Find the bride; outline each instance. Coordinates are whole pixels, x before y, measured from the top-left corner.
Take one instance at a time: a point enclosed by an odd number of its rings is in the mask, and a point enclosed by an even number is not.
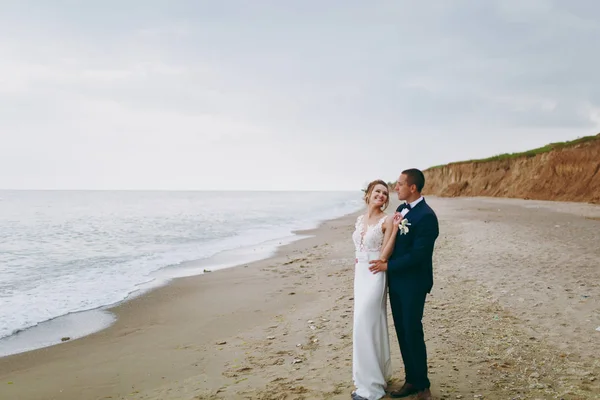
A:
[[[401,215],[387,216],[384,212],[389,203],[389,193],[388,186],[383,180],[375,180],[368,185],[364,199],[367,205],[366,213],[358,217],[355,226],[355,230],[352,236],[356,252],[354,284],[353,358],[353,380],[357,390],[352,393],[352,398],[356,400],[377,400],[385,396],[385,389],[391,376],[391,361],[387,319],[387,286],[385,273],[373,273],[369,271],[369,261],[375,259],[387,260],[392,251],[401,218]]]

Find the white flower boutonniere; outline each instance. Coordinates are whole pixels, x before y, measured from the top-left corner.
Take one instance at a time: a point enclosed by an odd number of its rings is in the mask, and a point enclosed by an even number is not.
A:
[[[403,219],[400,223],[398,229],[399,227],[399,233],[404,235],[408,233],[409,231],[408,225],[409,226],[411,225],[408,221],[407,219]]]

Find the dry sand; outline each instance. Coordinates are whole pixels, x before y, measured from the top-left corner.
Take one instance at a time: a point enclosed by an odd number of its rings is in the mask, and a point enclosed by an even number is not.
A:
[[[201,276],[180,279],[114,309],[119,322],[100,333],[52,347],[0,359],[0,399],[20,400],[155,399],[350,399],[351,384],[353,246],[350,238],[355,215],[327,222],[310,234],[317,235],[283,247],[270,259]],[[500,199],[427,198],[440,219],[441,233],[437,243],[434,262],[435,284],[425,310],[424,324],[428,350],[433,395],[437,398],[536,399],[591,399],[600,397],[600,285],[600,205]],[[394,332],[391,324],[394,378],[392,387],[402,384],[402,365]]]

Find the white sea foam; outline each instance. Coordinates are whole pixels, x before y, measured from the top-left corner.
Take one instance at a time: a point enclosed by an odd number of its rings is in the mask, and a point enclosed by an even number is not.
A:
[[[269,252],[285,237],[288,242],[293,230],[313,228],[320,221],[353,212],[360,207],[360,192],[266,192],[244,193],[224,192],[23,192],[1,191],[3,201],[0,210],[0,339],[47,321],[86,310],[91,310],[122,301],[141,287],[150,287],[172,277],[201,272],[187,267],[173,268],[184,261],[204,259],[227,250],[246,248],[267,242]],[[4,346],[9,346],[14,340],[4,340]],[[241,252],[240,257],[250,256]]]

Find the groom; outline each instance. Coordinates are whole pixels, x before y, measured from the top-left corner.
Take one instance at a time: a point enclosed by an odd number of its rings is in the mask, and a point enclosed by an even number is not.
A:
[[[372,260],[370,270],[374,273],[387,271],[390,303],[395,327],[405,368],[405,382],[402,388],[389,394],[393,398],[402,398],[416,393],[421,400],[431,400],[430,384],[427,374],[427,357],[422,322],[425,300],[433,285],[432,258],[435,241],[439,234],[438,221],[435,213],[425,201],[421,194],[425,181],[423,173],[417,169],[409,169],[402,172],[395,187],[399,199],[407,202],[398,207],[397,212],[401,213],[410,224],[408,234],[398,234],[393,252],[389,260]]]

